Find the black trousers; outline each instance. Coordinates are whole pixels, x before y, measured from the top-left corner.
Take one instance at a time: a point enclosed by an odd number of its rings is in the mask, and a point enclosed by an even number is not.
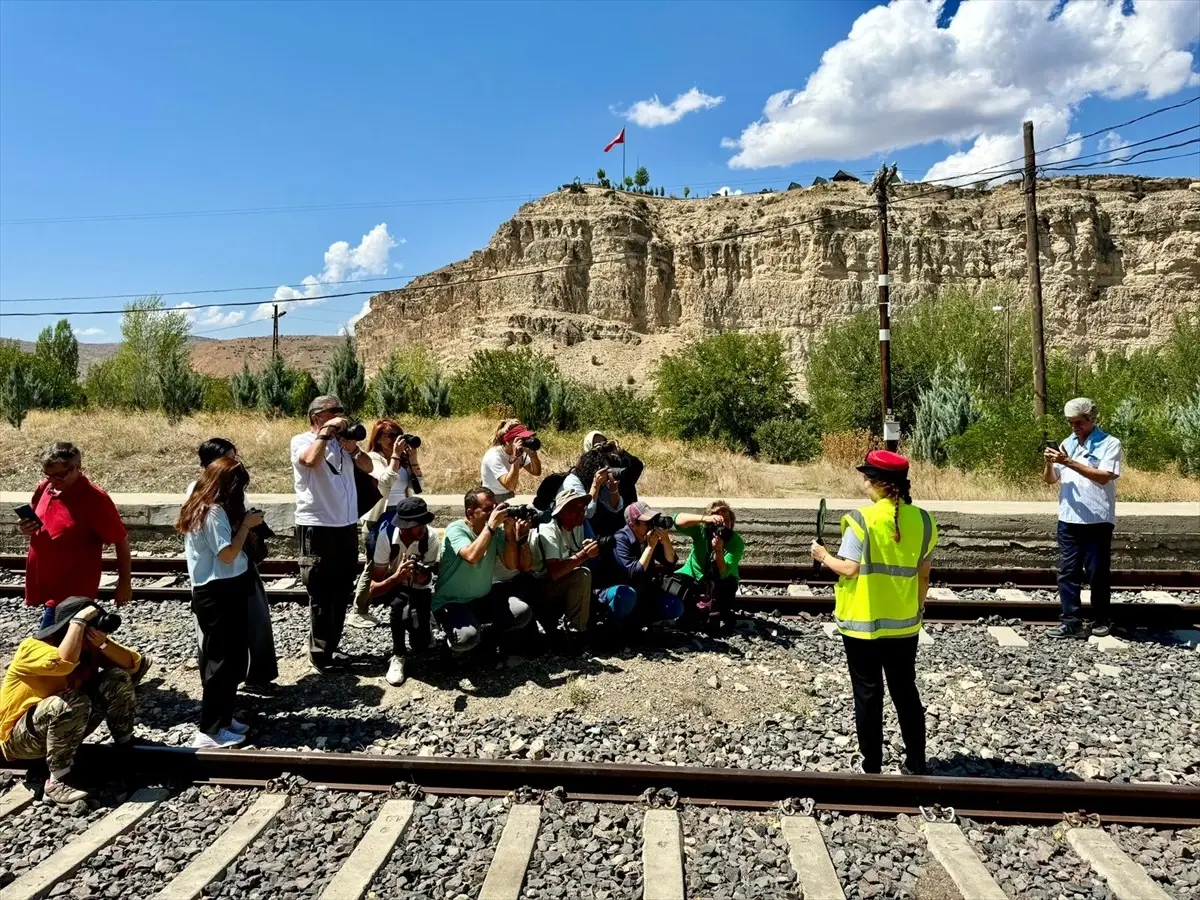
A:
[[[431,610],[432,590],[427,587],[407,587],[398,589],[386,599],[390,608],[390,623],[394,656],[402,658],[406,656],[406,633],[412,654],[427,650],[431,641]]]
[[[687,627],[703,627],[713,621],[720,620],[731,622],[736,619],[733,607],[740,581],[737,577],[731,575],[714,580],[711,603],[708,597],[709,578],[697,580],[688,575],[676,573],[676,577],[686,585],[683,619]]]
[[[921,703],[916,681],[917,635],[898,638],[864,639],[842,636],[854,695],[856,731],[864,769],[868,773],[880,773],[883,759],[883,697],[884,679],[896,710],[904,742],[908,767],[914,771],[924,771],[926,746],[925,711]]]
[[[233,717],[238,686],[245,675],[249,661],[248,630],[248,612],[251,593],[255,588],[253,575],[247,573],[239,577],[215,580],[193,588],[192,608],[202,633],[199,660],[203,689],[200,722],[200,731],[211,734],[229,725]]]
[[[309,655],[316,665],[328,664],[339,645],[344,630],[346,614],[353,599],[358,569],[359,530],[357,524],[338,527],[298,526],[301,576],[309,597],[310,611],[310,626]]]

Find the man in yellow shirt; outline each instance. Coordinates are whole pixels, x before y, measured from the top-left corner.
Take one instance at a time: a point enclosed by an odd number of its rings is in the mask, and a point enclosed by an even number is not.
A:
[[[76,597],[62,601],[54,610],[54,623],[21,642],[0,686],[0,751],[8,761],[46,759],[50,774],[45,784],[44,798],[67,805],[86,798],[87,794],[70,776],[75,756],[85,737],[104,721],[118,746],[133,743],[135,704],[134,689],[150,666],[150,659],[115,642],[95,626],[115,628],[120,621],[88,598]]]

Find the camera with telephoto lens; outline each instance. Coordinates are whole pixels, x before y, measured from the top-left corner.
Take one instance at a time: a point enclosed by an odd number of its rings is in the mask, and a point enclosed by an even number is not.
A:
[[[337,439],[354,441],[358,442],[366,440],[367,434],[365,426],[361,423],[354,423],[348,425],[336,435]]]
[[[415,449],[419,449],[422,442],[420,436],[405,433],[401,435],[396,439],[397,443],[402,441],[410,448]]]
[[[608,471],[611,477],[618,482],[622,480],[626,472],[626,467],[609,467]]]
[[[706,532],[710,540],[714,537],[718,538],[723,542],[727,542],[733,537],[733,530],[725,525],[708,524],[706,527]]]
[[[650,530],[658,530],[673,531],[675,527],[674,519],[669,515],[662,513],[657,513],[647,521],[647,525]]]
[[[542,445],[540,440],[535,434],[532,436],[522,440],[522,449],[536,452],[541,450]]]
[[[530,522],[535,522],[543,517],[544,512],[531,505],[523,504],[514,504],[506,507],[506,511],[509,517],[515,519]]]

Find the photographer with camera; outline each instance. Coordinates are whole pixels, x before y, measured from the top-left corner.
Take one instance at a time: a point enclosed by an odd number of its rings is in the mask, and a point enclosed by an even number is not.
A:
[[[386,545],[390,536],[391,524],[397,507],[406,497],[423,492],[422,470],[419,459],[420,437],[405,433],[400,425],[392,419],[379,419],[373,426],[367,442],[367,453],[372,463],[372,472],[382,496],[377,504],[362,517],[362,527],[367,559],[373,561],[378,540],[381,535]],[[356,586],[355,607],[347,616],[347,624],[356,628],[372,628],[380,623],[370,612],[371,600],[371,564],[363,568]]]
[[[675,526],[671,518],[650,508],[646,503],[638,501],[624,508],[623,518],[626,524],[611,541],[602,541],[600,564],[594,568],[593,581],[599,601],[615,612],[622,606],[621,595],[622,591],[633,593],[625,602],[630,607],[622,618],[628,618],[639,626],[678,619],[683,613],[683,604],[680,599],[664,590],[662,576],[672,571],[677,561],[676,551],[670,535]]]
[[[45,759],[50,773],[44,787],[44,799],[66,806],[87,798],[88,794],[71,774],[76,754],[86,737],[104,721],[117,746],[133,746],[136,704],[135,689],[151,666],[150,658],[123,646],[108,636],[120,627],[120,617],[107,611],[87,597],[64,598],[54,608],[53,622],[19,644],[0,689],[0,750],[7,761]]]
[[[498,564],[516,572],[529,569],[529,521],[510,518],[507,506],[496,503],[493,491],[480,485],[464,496],[465,518],[450,524],[446,529],[440,554],[440,571],[432,598],[433,615],[445,631],[448,645],[454,654],[462,654],[478,646],[485,626],[503,632],[521,630],[532,620],[532,610],[526,602],[511,594],[505,583],[493,583]]]
[[[693,540],[686,563],[675,573],[676,593],[683,597],[685,619],[690,625],[710,629],[731,627],[733,620],[732,603],[739,585],[738,567],[745,550],[744,540],[735,532],[736,515],[725,501],[717,500],[710,503],[704,515],[681,513],[674,518],[677,531]]]
[[[612,472],[617,483],[623,507],[638,501],[637,484],[644,469],[644,465],[642,461],[620,445],[616,440],[610,440],[601,432],[593,431],[588,433],[583,442],[584,453],[594,450],[602,452],[606,456],[608,466]],[[617,527],[621,528],[623,523],[617,522]]]
[[[567,627],[575,636],[564,642],[570,652],[581,649],[583,637],[589,626],[592,580],[589,564],[599,556],[600,544],[584,529],[588,494],[563,488],[556,496],[549,521],[539,525],[533,537],[535,567],[541,576],[537,586],[537,616],[548,636],[558,634],[558,620],[565,616]]]
[[[540,476],[542,470],[539,455],[541,443],[534,432],[514,418],[501,421],[494,434],[492,445],[482,458],[480,469],[481,485],[492,491],[497,502],[503,502],[515,495],[518,489],[520,473],[523,469],[533,476]]]
[[[248,472],[237,458],[221,457],[206,467],[181,509],[175,529],[185,536],[185,555],[192,587],[192,609],[201,630],[200,669],[203,691],[199,728],[191,745],[198,749],[213,749],[236,746],[244,741],[247,726],[233,718],[237,689],[247,671],[249,660],[249,610],[257,592],[257,576],[244,549],[253,541],[251,530],[264,522],[261,511],[245,507],[245,489],[249,482]]]
[[[292,438],[291,453],[297,502],[295,518],[302,580],[309,595],[311,630],[308,653],[314,669],[319,675],[350,660],[338,650],[347,611],[353,598],[358,560],[358,523],[360,515],[355,469],[368,475],[372,470],[372,459],[358,447],[358,440],[366,438],[362,425],[352,425],[338,397],[323,394],[309,404],[310,430]]]
[[[624,504],[620,491],[618,476],[623,475],[623,470],[612,468],[607,454],[601,449],[594,449],[583,453],[575,466],[566,475],[559,490],[569,490],[590,497],[584,514],[596,536],[614,535],[623,524],[622,511]]]
[[[413,654],[423,651],[429,647],[432,588],[442,548],[441,534],[429,525],[436,517],[421,497],[406,497],[397,505],[392,523],[391,541],[377,541],[370,569],[370,596],[389,605],[393,648],[386,679],[393,686],[402,686],[407,676],[406,631]]]

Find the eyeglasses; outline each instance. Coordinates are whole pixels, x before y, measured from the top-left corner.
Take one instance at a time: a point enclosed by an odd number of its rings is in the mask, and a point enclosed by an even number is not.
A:
[[[43,473],[47,479],[54,480],[63,480],[71,475],[75,471],[77,467],[73,465],[69,464],[52,470],[48,468],[43,469]]]

